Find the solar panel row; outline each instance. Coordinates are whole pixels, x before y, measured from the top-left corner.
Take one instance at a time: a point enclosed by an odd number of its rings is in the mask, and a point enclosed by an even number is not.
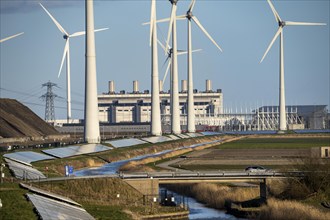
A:
[[[146,142],[142,140],[131,138],[127,139],[124,139],[111,141],[107,141],[104,143],[108,143],[110,144],[114,147],[116,148],[132,146],[141,144],[145,144]]]
[[[142,140],[152,143],[159,143],[169,141],[173,140],[172,139],[168,137],[164,136],[156,136],[152,137],[142,138]]]
[[[39,179],[46,178],[43,173],[42,173],[36,169],[32,168],[31,166],[27,166],[23,164],[7,159],[5,159],[6,162],[9,167],[9,168],[14,174],[16,178],[20,179],[35,180]]]
[[[44,154],[43,154],[30,151],[21,151],[23,152],[18,152],[6,154],[2,155],[5,157],[18,162],[31,166],[31,163],[37,161],[53,159],[55,158]]]
[[[94,219],[85,209],[78,207],[62,202],[51,199],[41,196],[34,194],[30,194],[28,193],[27,195],[30,201],[32,202],[36,209],[41,219],[45,219],[50,220],[54,219],[61,220],[76,220],[81,219],[88,220],[92,220]]]
[[[84,144],[86,145],[76,146],[72,146],[59,148],[55,148],[46,150],[43,150],[43,152],[54,156],[59,158],[63,158],[75,156],[85,154],[95,153],[104,151],[111,150],[111,148],[103,145],[97,144]]]

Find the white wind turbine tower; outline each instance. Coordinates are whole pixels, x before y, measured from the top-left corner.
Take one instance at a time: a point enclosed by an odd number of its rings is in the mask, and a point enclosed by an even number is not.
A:
[[[160,136],[162,135],[161,124],[160,109],[159,86],[158,60],[157,36],[156,17],[156,0],[151,0],[151,7],[150,30],[150,36],[151,52],[152,56],[151,69],[151,82],[152,92],[151,97],[152,95],[151,112],[151,134],[156,136]]]
[[[22,32],[17,34],[4,38],[5,39],[0,39],[0,43],[1,43],[10,39],[14,38],[23,34],[25,32]]]
[[[180,113],[179,98],[178,79],[178,75],[177,54],[177,44],[176,23],[176,14],[177,4],[178,0],[168,0],[172,3],[171,15],[169,24],[169,28],[168,35],[165,48],[166,50],[165,54],[167,53],[169,41],[171,33],[172,33],[172,48],[171,75],[172,75],[171,80],[171,132],[174,134],[180,134],[181,132],[180,121]]]
[[[69,41],[70,43],[70,38],[84,35],[87,33],[84,31],[82,31],[71,34],[68,33],[59,23],[50,13],[41,3],[39,3],[41,7],[42,7],[52,20],[63,35],[63,39],[64,38],[66,42],[65,44],[64,51],[58,75],[59,78],[62,71],[62,68],[64,63],[64,59],[66,58],[66,62],[67,82],[67,120],[68,124],[71,119],[71,85],[70,78],[71,80],[70,73],[70,46]],[[105,30],[109,28],[104,28],[102,29],[95,30],[95,32]]]
[[[279,96],[279,116],[280,114],[279,132],[283,132],[287,129],[286,125],[285,94],[284,72],[284,48],[283,43],[284,39],[283,34],[283,28],[286,26],[301,26],[322,25],[327,25],[324,23],[313,23],[301,22],[283,21],[278,14],[270,0],[267,0],[274,15],[276,20],[278,23],[279,27],[275,35],[269,45],[260,62],[261,63],[264,59],[278,36],[280,36],[280,63]]]
[[[86,42],[85,65],[85,107],[84,118],[85,122],[84,131],[84,140],[88,143],[100,143],[100,135],[98,113],[97,86],[96,65],[95,39],[94,26],[94,17],[93,0],[85,0],[86,26]]]
[[[222,52],[222,50],[220,47],[205,29],[197,18],[197,17],[192,14],[192,13],[196,0],[192,0],[186,15],[184,15],[178,16],[178,19],[187,19],[188,23],[188,70],[187,74],[188,86],[188,99],[187,103],[188,107],[188,111],[187,128],[188,132],[193,133],[195,132],[195,122],[194,103],[193,85],[192,56],[192,47],[191,26],[191,20],[193,20],[196,24],[218,49]]]

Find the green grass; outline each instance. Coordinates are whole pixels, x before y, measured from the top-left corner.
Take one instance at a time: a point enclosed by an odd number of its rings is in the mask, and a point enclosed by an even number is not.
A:
[[[216,146],[213,148],[224,149],[277,149],[292,148],[290,149],[302,148],[306,148],[324,146],[330,146],[330,140],[329,136],[327,137],[306,137],[298,138],[300,137],[294,138],[289,137],[287,138],[246,138]]]
[[[83,205],[87,212],[91,214],[95,219],[100,220],[104,220],[108,219],[115,220],[127,220],[131,219],[131,217],[123,211],[123,208],[119,206],[109,206],[95,205],[85,204],[87,205]]]
[[[20,188],[18,184],[19,183],[2,183],[0,189],[0,197],[2,201],[3,206],[0,210],[0,219],[3,220],[7,220],[20,219],[22,220],[37,219],[37,216],[35,212],[34,213],[34,208],[31,202],[30,203],[24,195],[28,192],[25,190]]]

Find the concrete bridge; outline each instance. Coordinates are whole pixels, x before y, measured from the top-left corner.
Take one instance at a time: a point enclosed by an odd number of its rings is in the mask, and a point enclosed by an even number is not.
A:
[[[121,172],[116,174],[106,175],[83,176],[79,177],[72,176],[70,177],[63,177],[42,179],[33,181],[34,182],[41,182],[58,181],[80,179],[109,178],[119,178],[121,179],[150,199],[154,197],[158,197],[159,191],[159,185],[164,184],[195,183],[206,182],[221,182],[234,183],[232,182],[252,183],[259,184],[260,190],[260,198],[265,199],[267,198],[267,179],[293,178],[292,177],[300,178],[304,176],[304,172],[278,172],[274,171],[258,172],[238,172],[216,171],[206,171],[192,172],[185,171],[187,172],[134,172],[136,173]]]

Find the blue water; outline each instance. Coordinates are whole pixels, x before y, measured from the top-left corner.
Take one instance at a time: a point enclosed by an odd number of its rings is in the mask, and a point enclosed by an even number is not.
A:
[[[184,200],[184,204],[188,205],[189,211],[189,219],[200,220],[240,220],[234,216],[226,214],[224,211],[219,210],[207,207],[204,204],[200,203],[195,199],[191,197],[186,197],[185,195]],[[182,203],[183,196],[177,193],[167,190],[168,195],[172,193],[175,198],[175,201],[181,201],[178,203]],[[161,188],[162,191],[165,188]]]

